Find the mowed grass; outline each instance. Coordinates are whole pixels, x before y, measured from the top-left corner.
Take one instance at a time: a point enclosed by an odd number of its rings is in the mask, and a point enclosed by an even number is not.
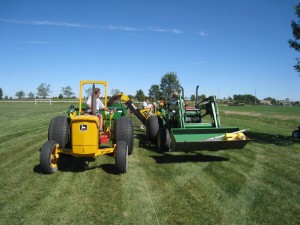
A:
[[[114,157],[107,155],[98,157],[95,162],[85,163],[70,157],[63,157],[58,171],[51,175],[44,174],[39,167],[39,151],[46,139],[50,120],[56,115],[66,115],[68,104],[60,103],[34,105],[34,103],[0,103],[0,167],[0,224],[152,224],[300,224],[300,177],[299,173],[300,151],[300,141],[290,139],[291,133],[300,123],[300,108],[290,107],[267,107],[257,106],[235,107],[220,106],[221,124],[231,126],[239,126],[243,129],[250,129],[246,135],[253,139],[243,150],[233,150],[213,152],[205,151],[190,153],[175,152],[167,153],[157,152],[154,146],[145,139],[145,131],[139,129],[140,123],[135,117],[131,116],[135,124],[135,150],[129,158],[129,170],[127,174],[119,174],[114,165]]]

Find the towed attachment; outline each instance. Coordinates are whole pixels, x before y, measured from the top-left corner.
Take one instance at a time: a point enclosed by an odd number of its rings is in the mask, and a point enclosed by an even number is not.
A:
[[[247,130],[241,130],[237,127],[221,127],[219,128],[205,128],[199,129],[193,128],[189,129],[179,128],[173,128],[170,135],[171,137],[171,151],[183,151],[188,152],[192,151],[207,150],[215,151],[219,150],[238,149],[242,149],[250,140],[242,133]]]

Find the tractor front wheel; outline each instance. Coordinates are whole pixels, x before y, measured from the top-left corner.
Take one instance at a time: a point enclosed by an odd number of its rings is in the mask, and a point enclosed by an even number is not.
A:
[[[147,128],[146,133],[147,131],[147,137],[148,137],[150,141],[155,143],[156,138],[160,127],[160,123],[159,118],[158,116],[150,116],[147,120]]]
[[[49,141],[52,140],[57,142],[60,146],[60,147],[64,148],[69,144],[70,140],[70,129],[69,118],[68,118],[65,116],[55,116],[51,121],[48,130],[48,139]]]
[[[299,139],[300,138],[300,134],[299,130],[294,130],[292,133],[292,137],[296,139]]]
[[[40,165],[43,170],[48,173],[51,174],[57,171],[58,167],[57,168],[58,159],[58,155],[57,150],[58,144],[56,141],[50,140],[51,141],[46,141],[41,150],[40,155]]]
[[[114,123],[113,132],[113,143],[117,143],[116,144],[120,141],[124,141],[127,142],[128,146],[128,154],[131,155],[133,151],[134,147],[134,126],[130,118],[126,116],[122,116],[122,117],[117,118]]]
[[[157,143],[156,143],[159,150],[162,151],[168,151],[170,150],[170,146],[171,142],[170,133],[168,129],[164,128],[160,128],[157,136]]]
[[[128,169],[128,147],[127,142],[123,141],[118,141],[117,143],[115,157],[115,161],[117,169],[122,173],[126,173]]]

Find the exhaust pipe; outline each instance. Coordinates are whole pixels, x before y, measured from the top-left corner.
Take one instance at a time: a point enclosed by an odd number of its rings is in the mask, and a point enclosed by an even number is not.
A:
[[[198,91],[199,85],[197,85],[196,90],[196,96],[195,107],[197,107],[198,101]]]

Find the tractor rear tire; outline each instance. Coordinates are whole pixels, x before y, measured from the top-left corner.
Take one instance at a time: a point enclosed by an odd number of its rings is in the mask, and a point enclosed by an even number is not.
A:
[[[156,138],[160,127],[159,118],[156,116],[150,116],[147,120],[147,128],[145,129],[147,129],[146,133],[147,131],[147,136],[150,141],[154,143],[155,143]]]
[[[294,130],[292,133],[292,137],[296,139],[299,139],[300,138],[300,134],[299,130]]]
[[[46,172],[50,174],[52,174],[57,171],[58,167],[57,166],[58,160],[55,156],[56,145],[57,143],[56,141],[50,140],[51,141],[46,141],[43,146],[40,153],[40,167]]]
[[[113,128],[113,143],[117,143],[120,141],[125,141],[128,145],[128,155],[131,155],[133,151],[134,147],[134,126],[130,118],[126,116],[122,116],[124,117],[120,117],[115,120]]]
[[[128,146],[126,142],[127,141],[118,141],[117,143],[116,152],[115,161],[117,169],[122,173],[126,173],[128,170]]]
[[[54,117],[51,121],[48,130],[48,139],[49,141],[52,140],[57,142],[60,146],[60,147],[64,148],[69,144],[70,140],[70,131],[69,118],[68,118],[65,116],[56,116],[58,117]]]
[[[157,146],[160,151],[170,151],[170,147],[171,143],[170,133],[168,129],[164,128],[160,128],[157,136]]]

